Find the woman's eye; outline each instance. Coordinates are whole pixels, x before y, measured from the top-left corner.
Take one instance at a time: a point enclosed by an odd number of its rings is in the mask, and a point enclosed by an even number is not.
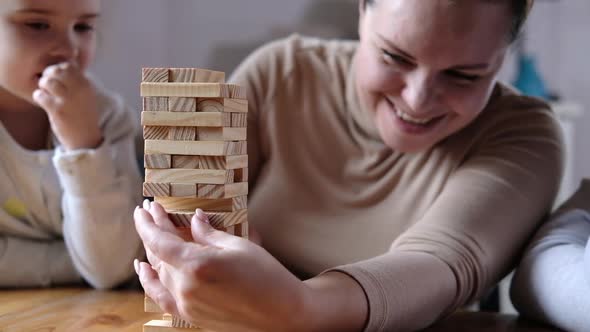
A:
[[[476,75],[468,74],[460,72],[454,71],[448,71],[446,74],[452,78],[462,81],[471,83],[476,81],[482,76]]]
[[[383,49],[382,51],[384,59],[389,63],[392,63],[405,66],[411,66],[412,62],[399,55],[389,52],[388,51]]]
[[[33,30],[39,31],[43,31],[49,29],[49,24],[42,22],[32,22],[24,24],[27,26],[27,27]]]
[[[74,27],[75,31],[80,32],[87,32],[92,31],[94,30],[94,26],[91,25],[86,23],[79,23],[81,24],[76,24]]]

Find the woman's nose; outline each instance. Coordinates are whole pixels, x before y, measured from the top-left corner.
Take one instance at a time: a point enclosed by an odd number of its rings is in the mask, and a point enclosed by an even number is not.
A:
[[[402,98],[407,106],[417,114],[429,112],[433,105],[436,99],[436,91],[434,79],[426,73],[417,71],[406,75],[406,81],[401,94]]]

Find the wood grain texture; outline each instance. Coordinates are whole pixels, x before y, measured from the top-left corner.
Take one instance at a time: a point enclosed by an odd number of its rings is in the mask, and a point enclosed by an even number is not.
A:
[[[166,320],[152,320],[145,324],[143,328],[143,332],[212,332],[214,331],[198,328],[188,328],[172,327],[172,321]]]
[[[189,212],[193,212],[198,208],[208,212],[233,212],[244,209],[247,209],[247,196],[224,199],[213,199],[191,198],[161,197],[155,197],[155,201],[161,204],[165,210],[170,212],[174,211]]]
[[[231,124],[231,113],[205,112],[141,112],[141,124],[144,126],[177,126],[200,127],[229,127]]]
[[[197,184],[197,193],[198,197],[203,198],[215,199],[230,198],[248,195],[248,182],[243,182],[239,183],[235,183],[222,185]]]
[[[145,169],[145,181],[155,183],[176,183],[199,184],[221,184],[232,183],[234,175],[233,170],[221,170],[199,169]]]
[[[169,183],[157,182],[144,182],[143,185],[143,196],[146,197],[152,197],[163,196],[167,197],[171,195],[171,187]]]
[[[248,168],[240,168],[234,170],[234,175],[233,182],[248,182]]]
[[[180,141],[195,141],[197,137],[197,128],[195,127],[170,127],[168,131],[168,135],[167,139],[169,140]]]
[[[143,97],[142,100],[143,111],[150,112],[167,112],[169,108],[169,98],[167,97]]]
[[[156,169],[167,169],[172,168],[172,157],[171,155],[161,154],[148,154],[144,155],[144,166],[145,168]]]
[[[142,307],[144,296],[143,292],[133,291],[103,291],[75,288],[51,288],[47,289],[15,290],[0,290],[0,332],[31,332],[35,331],[70,332],[74,331],[89,332],[136,332],[141,330],[146,321],[157,318],[162,315],[143,312]]]
[[[142,68],[142,82],[169,82],[170,77],[168,68]]]
[[[245,141],[228,142],[216,141],[179,141],[161,140],[145,139],[144,153],[149,154],[160,154],[183,155],[223,156],[238,155],[245,155],[247,152],[247,145]]]
[[[230,113],[231,115],[231,127],[247,127],[247,113]]]
[[[186,97],[209,98],[222,98],[243,99],[247,99],[246,88],[233,84],[209,83],[157,83],[145,82],[141,84],[140,91],[142,97]]]
[[[168,139],[169,131],[169,127],[161,126],[144,126],[143,129],[143,136],[144,140],[164,140]]]
[[[248,99],[215,98],[197,98],[197,111],[202,112],[216,112],[239,113],[248,113]]]
[[[197,130],[196,139],[200,141],[243,141],[247,140],[247,128],[240,128],[218,127],[198,127]]]
[[[186,321],[179,317],[174,315],[172,315],[172,326],[176,328],[185,328],[192,329],[199,328],[196,326],[191,324],[190,322]]]
[[[184,183],[170,183],[170,195],[168,196],[175,197],[197,197],[197,186],[196,184]],[[160,196],[167,196],[165,195],[157,195]]]
[[[196,98],[176,97],[168,97],[168,111],[173,112],[196,112],[197,108],[196,107]]]
[[[170,68],[171,82],[198,83],[225,83],[225,73],[220,71],[216,71],[198,68]]]
[[[221,170],[230,169],[244,168],[248,166],[248,155],[222,156],[196,156],[174,155],[172,158],[172,168],[189,169],[217,169]]]
[[[247,209],[244,209],[233,212],[206,212],[207,215],[212,226],[217,229],[220,229],[247,222],[248,220],[248,216]],[[169,216],[172,221],[176,227],[190,227],[191,220],[194,214],[194,210],[185,212],[179,211],[169,211]]]

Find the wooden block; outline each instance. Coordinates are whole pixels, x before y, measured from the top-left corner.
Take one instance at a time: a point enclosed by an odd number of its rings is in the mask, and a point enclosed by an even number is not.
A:
[[[233,182],[248,182],[248,168],[240,168],[234,170],[234,175]]]
[[[196,137],[197,134],[196,127],[170,127],[168,131],[168,135],[167,139],[169,140],[180,141],[195,141],[197,136]]]
[[[168,111],[175,112],[196,112],[196,98],[176,97],[169,97],[168,102]]]
[[[198,127],[197,130],[196,139],[200,141],[243,141],[247,140],[247,128],[215,127]]]
[[[243,182],[239,183],[235,183],[222,185],[197,184],[197,193],[198,197],[203,198],[216,199],[227,198],[231,198],[240,196],[244,196],[248,195],[248,182]]]
[[[213,199],[191,198],[160,197],[155,197],[155,201],[161,204],[165,210],[170,212],[175,211],[193,212],[197,208],[203,209],[204,211],[217,212],[233,212],[247,208],[247,198],[244,196],[225,199]]]
[[[170,127],[158,126],[144,126],[143,129],[143,136],[144,140],[164,140],[168,138],[169,128]]]
[[[184,183],[170,183],[170,195],[167,196],[175,197],[197,197],[197,186],[196,184]],[[165,196],[167,195],[157,195],[160,196]]]
[[[175,155],[173,156],[172,157],[172,168],[177,169],[199,169],[200,159],[203,156],[191,156],[179,155]],[[220,158],[224,158],[226,157],[222,157]]]
[[[167,112],[169,107],[169,98],[167,97],[145,97],[142,99],[143,105],[143,111],[150,112]]]
[[[198,83],[225,83],[225,74],[224,72],[208,70],[204,69],[196,68],[170,68],[171,82]]]
[[[243,209],[232,212],[205,212],[208,216],[210,223],[214,228],[219,229],[225,228],[231,226],[238,224],[247,223],[248,217],[247,213],[247,209]],[[194,214],[194,209],[189,212],[170,211],[169,216],[172,221],[176,227],[190,227],[191,220]]]
[[[231,127],[247,127],[247,113],[230,113],[231,115]]]
[[[248,166],[248,155],[224,156],[196,156],[174,155],[172,158],[172,168],[189,169],[231,169],[244,168]]]
[[[151,298],[146,295],[144,299],[144,311],[148,313],[163,313],[163,311]]]
[[[156,169],[167,169],[172,168],[172,157],[171,155],[159,154],[148,154],[144,155],[144,166],[145,168]]]
[[[248,163],[248,156],[244,154],[240,155],[228,156],[215,157],[217,156],[201,156],[200,161],[199,168],[204,169],[235,169],[247,167]]]
[[[142,82],[140,90],[142,97],[189,97],[212,98],[222,98],[243,99],[247,99],[246,88],[233,84],[211,83],[162,83]]]
[[[245,223],[237,224],[234,227],[234,235],[240,237],[247,239],[248,239],[248,224],[246,221]]]
[[[217,112],[240,113],[248,113],[248,99],[216,98],[197,98],[197,112]]]
[[[227,142],[219,141],[181,141],[159,140],[145,139],[144,153],[149,154],[160,154],[183,155],[225,156],[234,155],[245,155],[247,152],[247,145],[246,141]]]
[[[174,315],[172,315],[172,327],[179,328],[188,328],[192,329],[199,328],[196,326],[191,324],[190,322],[186,321],[179,317]]]
[[[232,183],[234,175],[233,170],[221,170],[199,169],[145,169],[145,181],[155,183],[175,183],[198,184],[221,184]]]
[[[172,327],[172,321],[168,320],[152,320],[143,325],[143,332],[212,332],[214,331],[198,328],[188,328]]]
[[[142,82],[169,82],[169,69],[167,68],[142,68]]]
[[[229,127],[231,124],[231,113],[203,112],[141,112],[141,124],[145,126],[181,126],[196,127],[200,126],[205,127]]]
[[[171,190],[170,184],[169,183],[159,182],[146,182],[144,183],[143,184],[143,196],[145,197],[170,196]]]

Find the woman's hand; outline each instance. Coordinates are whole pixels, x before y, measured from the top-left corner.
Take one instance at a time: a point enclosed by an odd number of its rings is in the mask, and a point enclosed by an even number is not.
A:
[[[87,78],[77,65],[69,63],[62,63],[47,67],[39,81],[39,88],[33,92],[33,99],[45,110],[48,115],[52,130],[60,142],[67,150],[96,148],[100,145],[103,139],[99,124],[97,105],[97,97],[95,88],[91,81]]]
[[[195,325],[220,332],[227,331],[302,331],[301,325],[306,323],[303,312],[306,303],[307,287],[261,247],[247,240],[213,229],[208,223],[207,216],[199,209],[191,221],[191,241],[185,241],[180,233],[173,225],[160,205],[156,203],[144,204],[148,209],[136,209],[134,216],[136,228],[143,241],[150,264],[144,263],[136,264],[136,270],[146,293],[152,299],[165,311],[179,316]]]

